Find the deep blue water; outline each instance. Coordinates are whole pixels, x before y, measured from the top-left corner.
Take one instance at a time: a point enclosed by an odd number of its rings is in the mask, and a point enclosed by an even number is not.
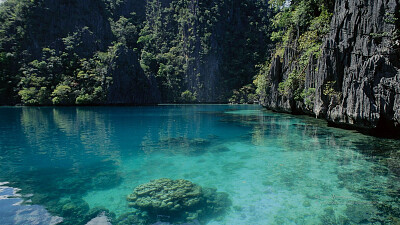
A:
[[[326,122],[303,116],[294,116],[266,111],[258,106],[200,105],[169,106],[150,107],[0,107],[0,224],[56,224],[62,221],[66,224],[85,224],[102,212],[113,218],[113,223],[135,209],[129,207],[125,197],[138,185],[160,178],[185,179],[205,187],[211,187],[228,194],[232,204],[223,216],[209,220],[209,224],[399,224],[400,210],[400,141],[365,136],[356,132],[327,127]]]

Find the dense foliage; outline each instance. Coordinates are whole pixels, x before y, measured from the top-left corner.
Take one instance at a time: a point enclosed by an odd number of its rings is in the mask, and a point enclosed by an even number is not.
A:
[[[155,101],[170,102],[186,102],[227,101],[234,91],[250,83],[257,70],[254,66],[266,60],[270,33],[269,19],[273,15],[266,0],[228,0],[208,1],[170,0],[114,0],[62,1],[40,0],[8,0],[0,5],[0,104],[53,105],[94,104],[109,104],[111,90],[120,88],[115,79],[122,83],[132,83],[132,94],[140,87],[144,88],[154,96],[161,94],[161,98]],[[140,71],[117,62],[122,56],[140,61]],[[130,76],[121,81],[122,71],[134,71]]]
[[[8,0],[0,6],[0,61],[1,67],[0,78],[1,82],[0,93],[0,103],[5,104],[50,105],[93,104],[106,104],[113,75],[111,72],[116,65],[114,58],[118,57],[118,49],[136,47],[136,41],[138,34],[137,28],[132,20],[137,20],[135,13],[130,14],[128,18],[122,16],[115,19],[112,11],[118,4],[113,1],[88,1],[83,3],[79,1],[57,2],[42,0],[31,1],[25,0]],[[69,12],[61,12],[67,8]],[[97,11],[92,11],[95,6]]]
[[[305,89],[305,80],[306,70],[310,63],[310,59],[317,59],[320,55],[320,49],[323,37],[329,32],[329,27],[333,9],[334,1],[330,0],[299,0],[295,1],[275,0],[269,0],[270,4],[276,9],[276,14],[272,20],[272,23],[275,29],[270,38],[277,43],[273,57],[278,57],[282,60],[286,50],[294,54],[294,60],[289,63],[289,72],[285,80],[279,84],[279,91],[282,96],[292,97],[297,101],[303,101],[308,106],[312,108],[313,90]],[[261,66],[260,72],[254,82],[257,86],[257,93],[261,98],[268,94],[269,79],[268,74],[270,67],[270,63],[266,63]]]
[[[235,104],[252,104],[258,102],[257,96],[255,93],[255,85],[253,84],[249,84],[244,86],[238,90],[234,90],[233,93],[232,97],[229,100],[230,103]]]
[[[161,91],[163,101],[172,102],[184,101],[181,97],[183,93],[190,91],[198,101],[208,101],[212,100],[225,101],[232,95],[232,89],[236,89],[251,82],[252,78],[256,73],[255,65],[265,60],[267,54],[269,35],[269,19],[271,12],[266,2],[262,0],[252,1],[225,0],[211,1],[196,1],[176,0],[166,7],[158,0],[152,0],[147,3],[147,18],[138,42],[144,47],[141,53],[141,65],[147,75],[155,74]],[[207,67],[213,67],[216,63],[216,69],[212,70]],[[215,95],[213,99],[210,95]]]

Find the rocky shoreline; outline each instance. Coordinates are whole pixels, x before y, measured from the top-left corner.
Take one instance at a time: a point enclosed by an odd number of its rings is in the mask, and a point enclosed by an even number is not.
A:
[[[326,119],[331,125],[347,128],[357,129],[373,134],[396,135],[400,134],[400,45],[399,32],[400,22],[398,18],[400,5],[398,1],[392,0],[386,1],[378,0],[358,1],[336,1],[329,34],[325,37],[319,58],[312,56],[305,71],[305,89],[315,90],[312,94],[312,104],[307,105],[302,101],[295,100],[295,94],[283,95],[279,92],[279,83],[286,79],[290,73],[298,67],[295,49],[286,48],[282,58],[278,56],[273,59],[269,73],[270,83],[269,91],[261,103],[268,109],[279,112],[298,114],[307,114]]]

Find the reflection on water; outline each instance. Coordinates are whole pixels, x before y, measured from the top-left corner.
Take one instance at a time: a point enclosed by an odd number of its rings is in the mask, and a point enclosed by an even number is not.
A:
[[[41,224],[58,223],[62,216],[65,224],[84,224],[106,218],[113,224],[128,224],[135,210],[129,207],[125,197],[137,186],[158,178],[186,179],[205,187],[215,188],[228,194],[233,204],[225,216],[212,220],[207,224],[349,224],[382,223],[396,224],[400,217],[400,141],[375,138],[363,135],[356,132],[327,127],[325,122],[307,117],[278,114],[263,110],[257,106],[194,105],[187,106],[131,107],[68,107],[64,108],[40,107],[0,107],[0,182],[10,182],[0,188],[0,224],[25,224],[31,220]],[[19,199],[4,198],[16,189],[10,187],[19,188]],[[10,207],[22,199],[24,204]]]
[[[51,216],[46,210],[43,206],[33,205],[29,205],[23,204],[24,201],[22,196],[16,193],[20,190],[7,186],[8,183],[4,182],[0,184],[0,224],[26,224],[49,225],[58,224],[63,221],[61,217],[55,216]],[[29,198],[30,194],[24,197]]]

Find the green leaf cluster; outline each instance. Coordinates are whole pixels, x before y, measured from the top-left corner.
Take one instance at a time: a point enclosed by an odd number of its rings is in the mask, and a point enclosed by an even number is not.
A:
[[[181,93],[181,102],[184,103],[195,103],[197,101],[196,94],[197,93],[192,93],[191,91],[187,90]]]
[[[315,95],[316,89],[314,88],[306,88],[308,89],[304,89],[301,95],[301,98],[304,99],[304,102],[307,108],[307,109],[312,110],[314,107],[315,99]]]
[[[251,104],[257,101],[257,96],[255,93],[255,87],[253,84],[249,84],[244,86],[238,90],[234,90],[233,93],[232,97],[229,100],[230,103],[235,104]]]
[[[105,91],[111,83],[112,79],[106,75],[107,65],[106,57],[110,57],[111,51],[104,53],[98,52],[91,59],[79,58],[74,51],[73,47],[69,46],[65,52],[57,51],[53,49],[45,48],[42,51],[42,56],[39,60],[35,60],[26,64],[21,68],[22,76],[21,80],[18,86],[20,90],[18,93],[21,98],[22,103],[28,105],[61,105],[84,104],[99,104],[105,100],[106,95]]]
[[[282,59],[287,49],[295,53],[289,65],[290,69],[286,77],[279,85],[278,91],[282,95],[297,101],[307,101],[306,106],[312,106],[311,102],[313,98],[308,97],[310,89],[305,90],[305,76],[310,63],[310,59],[314,59],[319,57],[321,53],[321,47],[323,38],[329,31],[330,23],[332,15],[333,1],[327,0],[313,0],[309,1],[303,0],[292,1],[276,0],[270,0],[269,3],[275,9],[276,14],[271,20],[275,30],[271,36],[272,40],[276,42],[274,57],[279,57]],[[257,93],[261,99],[268,95],[268,82],[270,79],[265,69],[271,67],[267,64],[261,68],[259,74],[254,81],[257,86]]]

